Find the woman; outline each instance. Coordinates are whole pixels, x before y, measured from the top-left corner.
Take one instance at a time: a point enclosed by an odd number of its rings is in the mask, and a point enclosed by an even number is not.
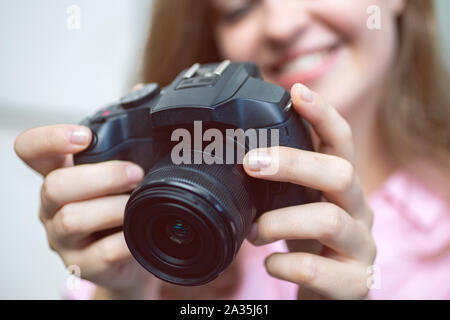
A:
[[[450,298],[449,270],[450,250],[448,191],[444,181],[450,177],[449,101],[442,67],[435,53],[435,25],[432,1],[412,0],[311,1],[301,0],[156,0],[144,69],[144,81],[167,85],[180,70],[196,62],[210,62],[225,59],[256,62],[266,80],[290,89],[295,110],[312,125],[317,153],[281,147],[277,174],[269,177],[259,174],[269,164],[273,150],[261,150],[263,156],[256,166],[244,165],[246,172],[253,177],[290,182],[323,190],[323,202],[266,212],[258,219],[248,238],[256,247],[245,242],[235,262],[221,277],[207,285],[193,288],[176,287],[159,281],[140,268],[130,255],[121,232],[100,237],[100,231],[121,226],[127,195],[143,177],[143,170],[130,163],[117,161],[72,167],[72,155],[89,146],[91,133],[81,126],[61,125],[32,129],[20,135],[16,141],[16,152],[30,166],[45,176],[42,190],[40,216],[46,228],[50,246],[60,254],[66,265],[80,265],[82,277],[97,285],[86,284],[83,298],[245,298],[254,299],[277,298]],[[367,27],[370,18],[376,28]]]

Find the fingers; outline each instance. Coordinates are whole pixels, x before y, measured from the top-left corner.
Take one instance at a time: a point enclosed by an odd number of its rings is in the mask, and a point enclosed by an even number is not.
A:
[[[89,146],[92,136],[91,131],[86,127],[74,125],[53,125],[51,126],[41,127],[28,130],[19,135],[16,139],[14,147],[17,155],[28,165],[33,169],[44,175],[57,168],[64,166],[70,165],[70,159],[67,155],[78,153]]]
[[[60,254],[62,257],[66,266],[71,265],[78,265],[82,271],[83,278],[88,279],[95,279],[96,282],[101,283],[103,278],[108,278],[112,269],[121,263],[130,260],[132,256],[126,244],[124,237],[123,232],[118,232],[94,242],[82,249],[72,250],[63,250]]]
[[[371,263],[375,255],[375,247],[369,229],[364,225],[359,223],[343,210],[337,206],[333,204],[325,202],[289,207],[267,212],[258,218],[256,225],[249,237],[249,241],[256,245],[261,245],[280,240],[294,240],[313,239],[318,240],[326,246],[334,250],[342,256],[360,261]]]
[[[273,148],[255,149],[249,152],[244,159],[244,167],[247,173],[252,177],[275,181],[289,182],[295,184],[305,186],[322,191],[325,197],[330,201],[338,205],[358,219],[369,219],[365,200],[363,192],[352,165],[349,161],[335,156],[312,152],[286,147],[271,147]]]
[[[305,253],[295,252],[297,253],[275,253],[271,255],[266,259],[265,263],[267,271],[273,276],[277,278],[299,284],[301,288],[305,287],[326,297],[332,299],[353,299],[357,298],[361,299],[365,298],[369,290],[368,282],[369,276],[366,265],[354,263],[345,263],[316,255]]]
[[[291,90],[291,96],[294,107],[299,114],[307,121],[308,121],[320,139],[322,152],[338,156],[353,162],[354,151],[352,133],[350,126],[340,114],[317,94],[313,92],[305,86],[301,84],[295,84]]]
[[[79,241],[86,239],[90,235],[99,231],[111,229],[122,225],[125,207],[129,197],[128,195],[119,195],[117,196],[110,196],[79,202],[69,203],[61,208],[48,223],[48,227],[53,238],[53,243],[60,243],[64,246],[77,246]]]
[[[67,203],[96,198],[101,196],[124,193],[129,191],[135,188],[144,176],[144,172],[142,168],[132,163],[123,161],[110,161],[101,163],[81,165],[68,168],[58,169],[53,171],[45,177],[41,192],[41,200],[45,216],[41,219],[45,219],[53,215],[55,211]]]

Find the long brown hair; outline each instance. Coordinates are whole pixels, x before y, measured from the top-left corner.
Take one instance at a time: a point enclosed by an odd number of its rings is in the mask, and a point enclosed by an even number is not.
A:
[[[438,53],[442,52],[438,38],[437,26],[434,8],[434,1],[408,0],[404,13],[398,18],[399,53],[391,75],[391,79],[379,115],[379,124],[390,152],[397,160],[406,165],[414,160],[423,160],[436,166],[438,170],[448,178],[450,167],[450,94],[449,90],[450,78],[442,56]]]
[[[142,82],[156,82],[162,85],[168,85],[180,71],[196,62],[204,63],[220,61],[219,53],[216,46],[212,24],[212,10],[208,4],[209,0],[155,0],[153,8],[148,41],[144,57],[142,73]]]
[[[379,123],[386,144],[392,156],[404,164],[410,164],[412,159],[423,160],[446,172],[447,178],[450,167],[450,99],[448,85],[450,84],[448,76],[438,54],[439,50],[437,38],[436,21],[434,14],[434,1],[407,0],[404,11],[398,19],[398,31],[399,43],[397,59],[391,75],[389,86],[379,113]],[[143,82],[155,82],[166,85],[183,69],[197,62],[205,63],[220,60],[214,36],[208,0],[155,0],[152,21],[144,61],[142,78]]]

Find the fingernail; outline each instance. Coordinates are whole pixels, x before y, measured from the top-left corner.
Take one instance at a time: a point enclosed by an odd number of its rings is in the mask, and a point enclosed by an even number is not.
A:
[[[126,167],[126,173],[130,182],[135,183],[139,182],[143,178],[144,174],[143,170],[138,166],[136,165],[130,165]]]
[[[77,128],[70,130],[68,134],[69,134],[69,141],[73,144],[81,145],[85,145],[89,142],[90,134],[89,129],[82,127],[77,127]]]
[[[312,103],[313,102],[315,97],[313,92],[308,88],[302,84],[297,84],[300,94],[302,100],[308,103]]]
[[[257,223],[253,223],[251,227],[250,231],[247,237],[247,239],[251,242],[252,242],[256,239],[257,233]]]
[[[265,151],[259,150],[255,150],[257,151],[251,151],[249,155],[248,154],[247,162],[248,168],[253,171],[258,171],[264,168],[266,168],[270,167],[272,160],[272,158],[270,154]]]

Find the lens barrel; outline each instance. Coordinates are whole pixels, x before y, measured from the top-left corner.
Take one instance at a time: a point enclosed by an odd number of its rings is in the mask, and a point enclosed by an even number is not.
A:
[[[136,260],[149,271],[161,279],[175,284],[188,286],[204,284],[213,280],[232,262],[249,230],[255,215],[255,211],[250,194],[249,179],[238,165],[175,165],[166,157],[148,173],[138,188],[132,194],[125,209],[124,233],[127,244]]]

